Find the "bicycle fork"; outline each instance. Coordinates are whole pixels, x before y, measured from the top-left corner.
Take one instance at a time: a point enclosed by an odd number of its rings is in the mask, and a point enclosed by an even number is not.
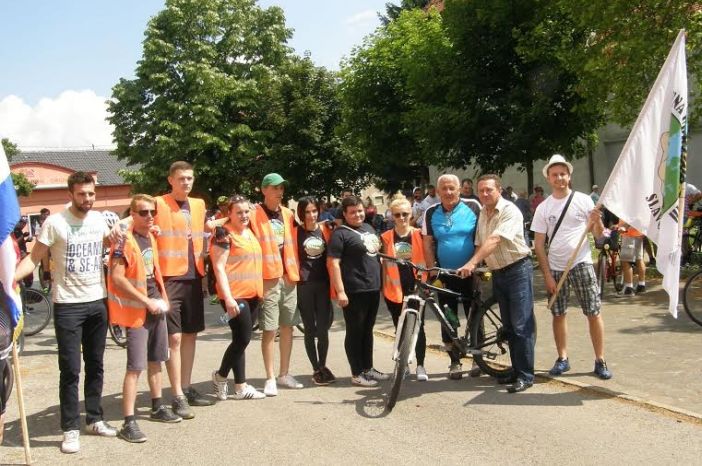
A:
[[[408,360],[408,364],[413,362],[415,358],[415,349],[421,322],[421,310],[424,306],[425,300],[416,295],[404,296],[403,305],[398,321],[394,343],[392,360],[397,361],[399,356],[400,341],[403,331],[407,313],[411,313],[416,316],[414,328],[412,332],[412,336],[410,348],[410,354]],[[412,306],[416,303],[416,308],[408,306],[409,305],[410,299],[413,303]]]

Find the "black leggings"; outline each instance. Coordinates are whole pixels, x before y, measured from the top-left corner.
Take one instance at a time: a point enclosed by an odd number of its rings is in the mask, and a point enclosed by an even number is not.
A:
[[[9,393],[6,393],[5,378],[5,370],[7,369],[12,370],[7,363],[9,361],[6,359],[0,359],[0,415],[4,415],[6,408],[6,398],[9,398]]]
[[[379,291],[368,291],[370,292],[348,293],[349,304],[343,310],[346,326],[345,349],[353,377],[373,368],[373,328],[375,323],[380,297]]]
[[[424,320],[421,321],[415,349],[417,365],[423,366],[424,364],[426,349],[426,337],[424,327]],[[395,329],[397,329],[399,317],[402,309],[403,303],[396,303],[385,298],[385,303],[392,318]]]
[[[234,380],[236,384],[241,384],[246,381],[245,370],[245,351],[251,339],[252,333],[252,323],[257,319],[258,309],[258,298],[249,298],[245,299],[236,299],[237,303],[244,304],[243,310],[240,306],[238,317],[229,319],[228,323],[232,332],[232,341],[227,348],[223,356],[220,368],[217,373],[224,378],[228,377],[230,370],[234,372]],[[220,302],[220,303],[224,309],[224,303]]]
[[[326,362],[329,345],[329,337],[328,332],[333,320],[333,311],[329,291],[329,282],[307,282],[297,284],[298,306],[305,330],[304,341],[307,354],[314,372],[326,366]]]

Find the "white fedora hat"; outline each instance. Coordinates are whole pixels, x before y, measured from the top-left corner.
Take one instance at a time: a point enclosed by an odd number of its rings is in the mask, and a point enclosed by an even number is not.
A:
[[[551,156],[548,162],[544,167],[542,171],[544,177],[548,179],[548,170],[552,165],[560,164],[564,165],[568,168],[569,174],[573,174],[573,168],[572,164],[567,161],[561,154],[555,154]]]

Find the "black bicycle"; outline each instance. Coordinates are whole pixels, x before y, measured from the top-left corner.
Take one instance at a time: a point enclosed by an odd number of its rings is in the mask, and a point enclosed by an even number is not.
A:
[[[684,308],[690,318],[699,325],[702,326],[702,269],[688,278],[685,285],[683,293],[683,300]]]
[[[52,315],[52,308],[51,303],[45,294],[40,291],[33,288],[27,288],[20,284],[20,293],[24,317],[24,328],[23,333],[27,336],[31,336],[37,334],[47,326],[51,319]]]
[[[491,280],[491,273],[485,268],[476,269],[473,274],[475,283],[470,301],[469,323],[463,335],[458,334],[456,314],[445,304],[443,309],[439,306],[437,294],[442,293],[456,298],[459,303],[467,298],[459,293],[421,281],[420,276],[424,273],[437,272],[441,276],[456,276],[455,271],[436,267],[429,268],[379,253],[382,258],[412,267],[415,271],[419,272],[414,292],[404,297],[402,310],[398,321],[393,352],[395,366],[391,379],[391,387],[386,407],[389,412],[394,408],[404,378],[408,372],[408,366],[414,359],[414,352],[420,325],[426,308],[431,309],[452,341],[452,351],[460,358],[470,355],[483,372],[494,377],[509,376],[512,372],[509,346],[495,298],[491,297],[483,302],[479,282]]]

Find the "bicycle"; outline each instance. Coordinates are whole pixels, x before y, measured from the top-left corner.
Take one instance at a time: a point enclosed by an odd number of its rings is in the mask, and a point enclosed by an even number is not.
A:
[[[688,278],[685,285],[683,293],[683,304],[686,312],[693,322],[701,326],[702,326],[702,269]]]
[[[503,327],[499,310],[495,310],[496,299],[492,296],[483,302],[478,282],[490,280],[491,274],[484,268],[479,268],[473,272],[475,284],[472,296],[468,297],[471,303],[469,321],[463,336],[458,333],[457,317],[449,307],[445,305],[443,311],[438,304],[436,294],[441,293],[455,297],[459,303],[467,298],[459,293],[423,282],[418,278],[415,282],[415,291],[404,297],[402,310],[398,321],[392,358],[396,363],[391,379],[391,387],[386,406],[387,411],[392,411],[396,403],[403,380],[408,371],[409,364],[414,358],[414,351],[422,319],[426,308],[431,309],[451,339],[453,350],[460,359],[470,354],[483,372],[494,377],[500,377],[510,375],[512,370],[507,337]],[[454,271],[437,267],[427,268],[408,261],[379,253],[379,257],[409,266],[419,273],[437,272],[441,275],[456,275]]]
[[[619,236],[616,230],[605,229],[605,235],[594,243],[600,251],[598,257],[596,268],[596,272],[599,288],[600,298],[603,298],[605,284],[611,281],[616,292],[620,292],[623,288],[623,277],[619,255]]]
[[[49,300],[44,293],[33,288],[26,287],[20,283],[20,294],[22,302],[22,306],[24,317],[24,335],[28,336],[32,336],[40,332],[47,326],[51,319],[52,315],[52,306]]]
[[[690,217],[683,229],[682,246],[682,251],[681,264],[694,264],[697,262],[696,257],[702,254],[702,217]]]

